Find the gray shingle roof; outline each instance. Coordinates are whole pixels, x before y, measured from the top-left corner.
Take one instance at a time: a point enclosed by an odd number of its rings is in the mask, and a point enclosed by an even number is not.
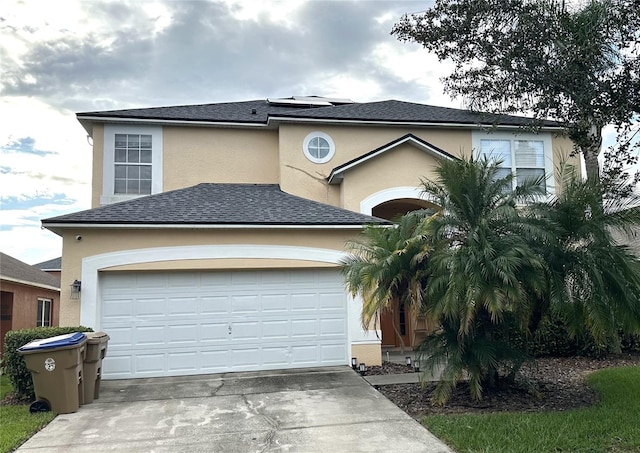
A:
[[[467,124],[495,124],[521,126],[531,124],[533,119],[519,116],[495,115],[475,112],[465,110],[420,104],[395,100],[382,101],[366,103],[357,103],[345,105],[324,107],[280,113],[275,113],[271,116],[285,116],[301,118],[372,121],[397,122],[440,123]],[[545,121],[545,125],[559,127],[559,123],[551,121]]]
[[[283,105],[270,104],[265,100],[253,100],[251,101],[132,109],[78,113],[77,118],[82,121],[84,117],[119,118],[146,120],[162,120],[241,123],[267,124],[270,119],[287,118],[364,121],[429,123],[442,124],[496,124],[516,126],[532,124],[531,118],[516,116],[482,114],[466,110],[426,105],[395,100],[327,106],[323,107],[299,106],[295,107]],[[544,121],[545,126],[560,127],[562,124],[552,121]]]
[[[53,287],[59,289],[60,285],[59,279],[40,270],[35,267],[3,253],[0,253],[0,276],[9,280],[15,281],[16,280],[23,282],[31,283],[35,285],[43,285]]]
[[[54,271],[61,270],[62,258],[63,257],[58,257],[52,259],[35,264],[33,266],[39,269],[45,271],[43,270]]]
[[[43,220],[43,225],[52,224],[103,224],[124,225],[128,224],[171,225],[276,225],[316,225],[320,226],[339,225],[384,224],[390,223],[384,220],[291,195],[281,191],[278,185],[266,184],[220,184],[204,183],[192,187],[166,192]]]
[[[188,121],[194,121],[266,124],[269,115],[279,112],[287,112],[292,110],[291,106],[272,105],[265,100],[254,100],[250,101],[194,105],[173,106],[105,111],[77,113],[77,117],[81,119],[86,116],[92,117],[142,119]],[[252,113],[255,108],[256,114]]]

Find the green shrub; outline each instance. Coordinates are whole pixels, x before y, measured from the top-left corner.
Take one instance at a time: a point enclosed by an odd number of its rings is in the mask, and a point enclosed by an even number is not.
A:
[[[535,357],[541,357],[548,356],[561,357],[582,356],[594,358],[603,357],[612,353],[620,352],[621,344],[621,338],[617,335],[613,335],[606,338],[602,341],[598,341],[587,331],[581,332],[576,335],[572,336],[566,322],[559,318],[546,317],[541,323],[533,338],[528,342],[527,347],[528,353]]]
[[[80,326],[78,327],[41,327],[30,329],[14,330],[6,332],[5,339],[5,353],[4,362],[5,370],[15,391],[20,397],[34,399],[35,395],[30,371],[28,370],[21,354],[17,352],[17,349],[32,341],[75,332],[89,332],[94,331],[90,328]]]
[[[623,352],[636,353],[640,353],[640,333],[633,334],[629,334],[621,333],[620,335],[621,345],[621,349]]]

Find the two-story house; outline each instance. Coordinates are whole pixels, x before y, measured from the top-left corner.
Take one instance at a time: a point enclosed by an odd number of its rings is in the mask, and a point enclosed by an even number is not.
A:
[[[393,323],[408,345],[414,340],[416,325],[401,308],[383,315],[380,323],[364,330],[360,323],[362,301],[347,294],[339,268],[347,240],[357,237],[364,224],[390,224],[387,220],[416,208],[435,207],[419,187],[421,179],[431,177],[438,161],[476,150],[502,158],[505,172],[514,172],[518,177],[546,174],[548,193],[555,191],[554,162],[573,147],[558,124],[548,121],[536,135],[521,131],[530,119],[511,116],[494,117],[461,110],[391,100],[365,103],[318,97],[294,97],[253,101],[81,113],[76,116],[93,140],[92,209],[44,220],[42,225],[63,237],[61,325],[87,325],[110,334],[109,353],[104,366],[104,378],[146,377],[349,364],[351,356],[370,365],[381,363],[381,344],[398,345]],[[80,298],[72,298],[70,284],[81,281]]]

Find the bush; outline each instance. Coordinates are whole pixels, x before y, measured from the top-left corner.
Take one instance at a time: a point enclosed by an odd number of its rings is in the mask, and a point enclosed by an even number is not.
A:
[[[17,349],[32,341],[75,332],[91,332],[93,329],[81,326],[77,327],[41,327],[30,329],[14,330],[6,332],[5,341],[5,353],[4,362],[5,370],[14,389],[18,396],[23,398],[34,399],[35,396],[31,374],[26,365],[21,354],[17,352]]]
[[[589,332],[584,331],[572,337],[566,323],[563,319],[546,317],[541,323],[534,336],[527,345],[527,349],[530,354],[535,357],[542,357],[547,356],[560,357],[583,356],[593,358],[598,358],[603,357],[612,353],[620,352],[621,342],[621,338],[617,335],[608,336],[604,341],[597,341]]]
[[[620,337],[621,339],[621,349],[623,352],[636,353],[640,353],[640,334],[636,333],[637,334],[629,334],[621,333]]]

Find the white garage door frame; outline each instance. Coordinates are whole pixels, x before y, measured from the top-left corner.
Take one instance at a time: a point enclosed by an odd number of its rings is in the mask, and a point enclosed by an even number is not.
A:
[[[82,287],[80,313],[80,321],[82,325],[93,327],[96,331],[101,330],[101,295],[99,271],[116,266],[180,260],[215,259],[233,258],[238,259],[281,259],[340,264],[348,255],[341,251],[319,248],[272,245],[236,244],[234,245],[207,245],[149,248],[113,252],[86,257],[82,261]],[[381,332],[363,330],[361,325],[362,301],[360,296],[353,297],[347,293],[347,340],[350,348],[355,345],[380,345]]]

